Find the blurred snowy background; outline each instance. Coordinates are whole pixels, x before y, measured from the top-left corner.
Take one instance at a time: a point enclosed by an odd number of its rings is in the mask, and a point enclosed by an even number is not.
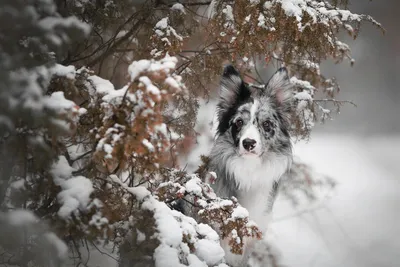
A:
[[[374,266],[400,266],[400,193],[400,157],[398,152],[400,148],[400,77],[398,73],[400,66],[400,36],[398,32],[399,18],[394,11],[400,8],[399,1],[383,0],[379,1],[353,1],[351,9],[370,14],[382,23],[388,33],[382,38],[374,31],[373,27],[365,27],[358,42],[351,44],[356,64],[353,68],[333,65],[322,66],[323,70],[341,81],[342,91],[337,98],[354,100],[358,107],[344,106],[339,116],[324,125],[317,126],[309,143],[301,143],[296,145],[295,153],[305,162],[310,164],[316,171],[330,176],[339,182],[331,197],[315,204],[315,210],[298,214],[282,200],[278,200],[275,207],[275,220],[280,221],[271,225],[271,234],[282,253],[283,263],[291,267],[310,266],[343,266],[350,267],[361,266],[365,267]]]
[[[387,33],[383,38],[371,25],[365,25],[359,39],[355,42],[347,40],[351,46],[356,63],[354,67],[326,63],[320,67],[328,76],[336,76],[340,83],[342,90],[337,99],[354,101],[358,106],[344,105],[340,114],[323,125],[316,125],[309,141],[295,143],[295,154],[304,162],[311,165],[315,172],[327,175],[335,179],[337,185],[333,192],[320,192],[321,199],[311,205],[306,202],[294,208],[287,200],[278,197],[274,210],[274,221],[271,225],[269,235],[280,252],[283,265],[293,267],[335,266],[352,267],[400,266],[400,174],[400,107],[399,72],[400,66],[400,36],[397,31],[400,20],[395,11],[400,8],[400,2],[393,0],[382,0],[378,1],[352,1],[350,9],[359,13],[370,14],[384,25]],[[197,166],[199,154],[207,154],[210,148],[209,136],[200,136],[197,147],[190,156],[186,167],[190,170]],[[214,104],[210,102],[199,110],[197,130],[208,125],[212,119]],[[266,78],[270,75],[265,71]]]

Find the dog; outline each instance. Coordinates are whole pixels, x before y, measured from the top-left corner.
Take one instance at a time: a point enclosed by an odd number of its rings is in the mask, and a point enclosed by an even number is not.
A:
[[[224,69],[221,79],[220,88],[220,96],[216,112],[216,135],[210,155],[209,170],[216,173],[217,179],[212,186],[217,196],[224,198],[235,197],[241,205],[249,211],[249,218],[257,223],[263,233],[267,230],[267,226],[281,176],[290,169],[292,161],[292,145],[290,135],[290,116],[292,108],[292,99],[293,91],[286,68],[280,68],[270,79],[266,85],[259,87],[253,87],[245,83],[238,72],[232,65],[228,65]],[[233,266],[246,266],[246,257],[252,252],[245,246],[244,256],[233,255],[225,245],[227,263]]]

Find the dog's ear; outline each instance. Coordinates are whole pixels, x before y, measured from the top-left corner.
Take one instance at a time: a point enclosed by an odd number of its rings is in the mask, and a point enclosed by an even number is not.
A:
[[[240,76],[239,72],[231,65],[227,65],[224,69],[221,79],[220,99],[219,106],[221,111],[227,110],[240,100],[245,100],[250,97],[251,92],[244,83]]]
[[[292,100],[293,90],[292,85],[289,78],[287,68],[282,67],[271,77],[266,86],[265,93],[267,95],[274,99],[279,106],[286,108],[290,108]]]
[[[235,110],[234,108],[239,102],[247,100],[250,96],[252,94],[241,78],[237,70],[231,65],[227,65],[224,69],[221,79],[220,92],[220,99],[217,107],[217,118],[218,122],[217,133],[220,134],[224,133],[229,127],[229,122],[230,118],[234,115]]]

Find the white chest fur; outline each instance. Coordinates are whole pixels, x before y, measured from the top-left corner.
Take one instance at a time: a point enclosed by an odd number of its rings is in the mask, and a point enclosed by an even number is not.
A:
[[[268,211],[268,198],[270,190],[272,190],[272,185],[269,189],[265,188],[256,190],[251,190],[244,192],[239,193],[238,198],[239,203],[248,210],[250,219],[257,223],[258,226],[261,231],[266,232],[269,221],[269,217],[270,215]]]
[[[266,230],[266,226],[268,222],[268,216],[267,212],[268,208],[268,202],[269,196],[273,188],[274,181],[278,181],[283,174],[288,168],[290,164],[290,160],[288,157],[280,156],[272,156],[268,159],[263,161],[258,157],[252,156],[244,156],[239,157],[233,157],[228,163],[227,169],[229,176],[233,176],[238,186],[238,202],[249,211],[250,219],[255,221],[262,230]]]

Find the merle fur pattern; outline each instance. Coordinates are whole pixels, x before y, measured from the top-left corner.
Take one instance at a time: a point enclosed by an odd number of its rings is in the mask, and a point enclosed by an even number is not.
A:
[[[217,108],[217,120],[218,126],[214,145],[210,154],[210,160],[209,169],[217,174],[217,181],[212,185],[217,195],[225,198],[236,197],[241,205],[245,207],[249,212],[250,219],[255,221],[262,231],[266,230],[270,214],[280,178],[290,167],[292,160],[292,147],[289,132],[289,121],[292,99],[292,89],[286,68],[279,69],[262,89],[250,87],[244,83],[239,74],[233,66],[226,66],[221,79],[221,87],[220,98]],[[236,260],[227,259],[229,264]],[[246,146],[246,140],[252,144]]]

